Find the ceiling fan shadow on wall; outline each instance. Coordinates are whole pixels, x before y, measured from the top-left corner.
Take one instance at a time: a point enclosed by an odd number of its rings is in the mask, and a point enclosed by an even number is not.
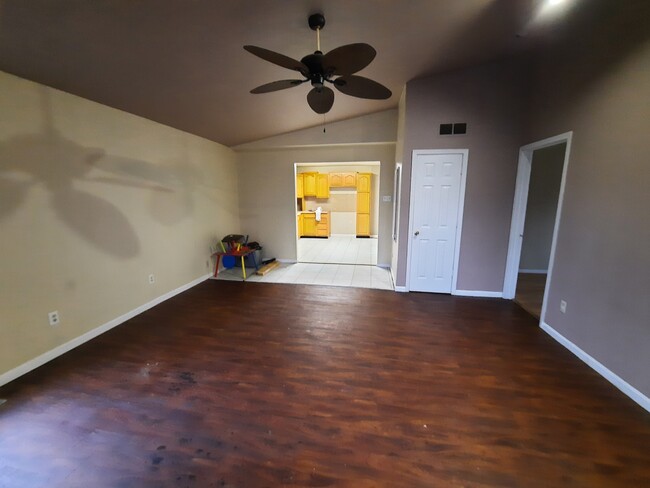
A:
[[[305,78],[301,79],[288,79],[276,81],[259,86],[250,91],[254,94],[267,93],[294,87],[309,81],[312,87],[307,96],[307,101],[312,110],[319,114],[324,114],[330,111],[334,102],[334,91],[325,84],[331,84],[340,92],[350,96],[368,99],[389,99],[392,94],[390,90],[376,81],[354,74],[368,66],[376,56],[376,50],[370,45],[363,43],[358,43],[341,46],[325,54],[320,51],[320,30],[325,26],[325,17],[321,14],[313,14],[308,19],[309,27],[317,32],[317,50],[298,61],[287,56],[260,47],[249,45],[244,46],[245,50],[267,61],[277,65],[300,73]]]

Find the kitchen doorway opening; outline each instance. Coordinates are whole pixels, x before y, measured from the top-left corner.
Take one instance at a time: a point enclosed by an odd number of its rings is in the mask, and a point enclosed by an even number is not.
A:
[[[377,266],[379,222],[379,203],[380,163],[376,161],[368,162],[310,163],[295,163],[296,240],[297,262],[304,263],[362,265]]]

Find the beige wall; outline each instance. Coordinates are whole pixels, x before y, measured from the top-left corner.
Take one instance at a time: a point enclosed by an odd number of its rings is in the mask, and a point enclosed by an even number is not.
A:
[[[396,109],[326,125],[328,131],[323,134],[322,127],[295,132],[235,147],[240,172],[239,187],[239,200],[242,231],[262,244],[264,258],[272,257],[292,261],[296,260],[296,231],[294,163],[346,163],[376,161],[380,163],[378,223],[378,265],[389,265],[391,249],[391,202],[381,202],[381,195],[392,195],[397,115]]]
[[[418,149],[469,149],[468,166],[457,288],[463,290],[502,292],[518,153],[518,149],[521,145],[526,85],[522,79],[522,64],[514,61],[503,61],[412,81],[407,84],[405,104],[405,127],[398,269],[396,280],[398,286],[405,286],[408,239],[410,184],[412,151]],[[467,122],[467,134],[460,136],[439,136],[439,124],[455,122]]]
[[[238,158],[240,169],[240,211],[242,230],[264,246],[263,254],[265,258],[272,257],[296,261],[296,234],[294,162],[325,162],[380,161],[380,195],[392,195],[394,156],[394,144],[372,145],[352,145],[299,148],[272,149],[240,152]],[[391,204],[379,201],[379,214],[378,265],[386,265],[390,264],[390,248]]]
[[[584,12],[590,16],[566,27],[572,35],[543,54],[536,69],[530,134],[526,143],[571,130],[573,137],[555,258],[550,285],[546,322],[597,360],[646,395],[650,396],[650,238],[650,92],[650,4],[646,2],[595,2]],[[568,304],[566,314],[559,313],[559,303],[563,298]]]
[[[215,238],[239,229],[237,183],[237,169],[232,149],[117,110],[0,72],[0,311],[0,375],[207,273],[209,246]],[[58,327],[48,326],[47,313],[58,309],[62,321]],[[149,285],[148,274],[155,273],[156,283]]]
[[[314,127],[259,140],[232,147],[237,151],[245,149],[258,149],[265,150],[270,148],[306,146],[328,146],[334,144],[380,143],[395,142],[396,132],[397,114],[395,108],[367,115],[323,125],[320,117],[314,116],[315,121],[318,121]]]
[[[565,143],[534,151],[533,155],[525,219],[524,235],[522,245],[519,270],[527,270],[544,271],[548,269],[552,240],[556,218],[560,188],[565,156],[566,145]]]

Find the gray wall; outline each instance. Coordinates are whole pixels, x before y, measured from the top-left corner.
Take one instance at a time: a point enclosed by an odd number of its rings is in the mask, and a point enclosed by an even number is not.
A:
[[[469,157],[464,215],[457,287],[463,290],[502,291],[517,163],[518,149],[521,145],[525,84],[522,80],[522,64],[512,61],[504,61],[412,81],[407,83],[402,195],[397,285],[405,285],[407,250],[409,244],[408,227],[412,151],[416,149],[469,149]],[[448,122],[464,122],[468,123],[467,136],[439,136],[439,124]]]
[[[564,200],[549,293],[548,324],[646,395],[650,396],[650,246],[650,94],[650,2],[596,2],[584,9],[589,18],[581,18],[566,27],[570,35],[543,54],[536,68],[529,142],[572,130],[573,140],[567,172]],[[568,304],[566,314],[559,313],[559,303],[563,298]]]
[[[520,270],[547,270],[549,261],[553,234],[556,218],[566,145],[565,143],[534,151],[533,156],[525,219],[524,235],[519,266]]]

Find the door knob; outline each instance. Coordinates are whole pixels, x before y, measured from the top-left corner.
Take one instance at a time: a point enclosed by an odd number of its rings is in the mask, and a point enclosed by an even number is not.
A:
[[[416,231],[414,235],[417,236],[419,235],[419,231],[420,230]]]

